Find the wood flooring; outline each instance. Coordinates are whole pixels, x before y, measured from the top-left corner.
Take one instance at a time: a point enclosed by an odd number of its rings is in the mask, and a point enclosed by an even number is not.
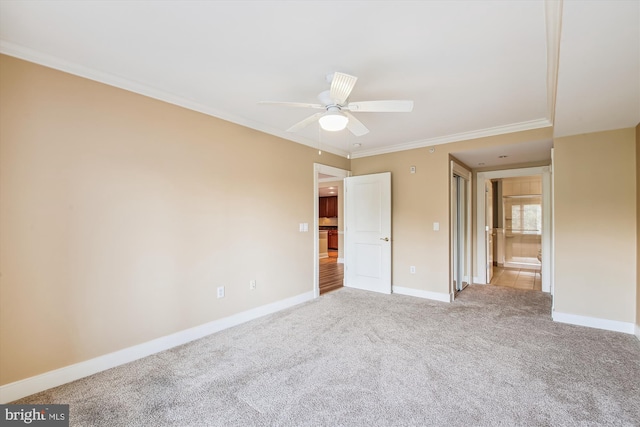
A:
[[[329,258],[323,258],[319,260],[319,286],[320,296],[324,293],[329,292],[342,287],[343,286],[344,268],[344,264],[337,262],[338,252],[329,251]]]

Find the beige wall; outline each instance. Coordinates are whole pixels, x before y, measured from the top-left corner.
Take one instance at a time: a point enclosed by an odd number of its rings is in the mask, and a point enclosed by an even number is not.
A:
[[[0,58],[0,323],[0,385],[5,384],[112,352],[262,305],[312,291],[313,260],[313,233],[298,233],[299,222],[313,223],[313,162],[351,170],[357,175],[391,170],[393,190],[393,285],[444,293],[449,293],[449,155],[471,149],[551,138],[550,128],[436,146],[433,154],[426,148],[349,160],[242,127],[172,105],[5,56]],[[640,299],[637,238],[640,227],[635,202],[640,190],[635,170],[640,134],[639,128],[559,139],[556,143],[556,264],[556,311],[640,323]],[[226,286],[226,298],[217,300],[214,289]],[[250,279],[257,280],[257,289],[249,292]],[[440,221],[440,232],[433,231],[432,223]],[[415,275],[409,274],[409,265],[418,267]],[[418,167],[415,175],[408,172],[411,165]]]
[[[534,130],[434,146],[435,150],[432,154],[428,148],[423,148],[363,158],[353,159],[351,168],[354,175],[360,175],[388,171],[392,173],[392,226],[393,244],[392,281],[394,286],[406,287],[418,290],[448,294],[450,290],[450,219],[449,215],[450,181],[450,154],[483,148],[551,138],[551,128]],[[433,231],[433,222],[440,222],[440,231]],[[416,273],[411,275],[408,268],[416,265]],[[410,174],[410,166],[416,166],[416,174]]]
[[[314,223],[313,199],[314,161],[349,170],[349,160],[326,153],[318,157],[317,150],[129,92],[4,56],[0,58],[0,384],[5,384],[112,352],[262,305],[313,291],[313,232],[299,233],[299,222]],[[216,286],[226,286],[226,298],[216,299]],[[257,290],[249,291],[249,280],[257,280]]]
[[[635,129],[625,129],[559,138],[554,141],[555,275],[555,310],[562,313],[634,323],[635,314],[637,278],[636,265],[638,260],[636,250],[637,223],[636,202],[637,191],[636,176]]]
[[[636,142],[635,146],[636,154],[636,212],[636,222],[637,220],[636,228],[636,269],[636,334],[640,337],[640,124],[638,124],[635,129],[635,134]]]

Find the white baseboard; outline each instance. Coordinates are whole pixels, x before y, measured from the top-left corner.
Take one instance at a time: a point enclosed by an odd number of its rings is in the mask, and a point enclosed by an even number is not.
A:
[[[629,322],[624,322],[578,315],[558,312],[554,311],[552,315],[552,319],[557,322],[589,327],[606,330],[631,334],[634,334],[634,330],[637,326]]]
[[[329,256],[327,252],[323,252],[325,253],[320,253],[319,256],[320,259],[326,258],[330,257]]]
[[[451,294],[420,290],[410,288],[394,286],[392,288],[392,292],[398,294],[428,299],[444,302],[449,302],[453,301],[453,297]]]
[[[311,291],[303,294],[259,307],[172,334],[95,358],[1,386],[0,387],[0,404],[4,404],[38,392],[42,391],[145,357],[186,343],[266,315],[277,312],[313,299],[315,294]]]
[[[540,264],[536,264],[520,262],[505,262],[503,266],[506,268],[510,268],[527,269],[540,271],[541,267],[541,265]]]
[[[344,261],[344,258],[337,258],[337,263],[342,263],[343,265]]]
[[[640,341],[640,325],[636,324],[635,327],[635,335]]]

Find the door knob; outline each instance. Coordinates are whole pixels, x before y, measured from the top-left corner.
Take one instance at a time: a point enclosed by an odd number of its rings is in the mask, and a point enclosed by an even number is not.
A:
[[[389,238],[387,237],[383,238],[381,238],[379,239],[387,242],[389,241]]]

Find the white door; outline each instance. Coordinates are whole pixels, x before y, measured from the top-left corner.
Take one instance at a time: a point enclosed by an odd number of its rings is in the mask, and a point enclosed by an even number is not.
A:
[[[391,172],[382,173],[345,178],[345,286],[389,294],[391,293]]]

